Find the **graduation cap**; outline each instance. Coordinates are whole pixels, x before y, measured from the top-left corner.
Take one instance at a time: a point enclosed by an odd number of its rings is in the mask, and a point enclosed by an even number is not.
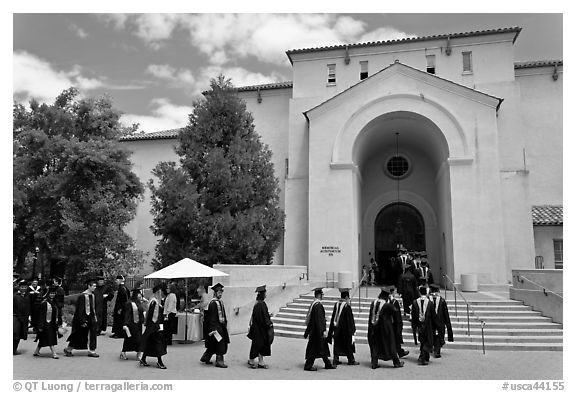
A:
[[[220,283],[218,283],[211,287],[212,290],[216,292],[220,290],[223,290],[224,286]]]
[[[323,293],[323,287],[318,287],[314,289],[313,289],[315,297],[318,293],[324,294]]]
[[[17,272],[13,272],[13,276],[14,278],[18,278],[20,276]]]
[[[54,277],[53,279],[53,283],[59,285],[62,283],[62,278],[58,277]]]
[[[166,287],[165,284],[161,283],[156,285],[152,288],[152,292],[155,293],[160,290],[162,290],[164,292],[166,291]]]
[[[262,285],[262,286],[257,287],[255,291],[255,292],[259,293],[257,292],[266,292],[266,285]]]
[[[18,282],[18,286],[25,286],[27,287],[29,285],[27,281],[25,280],[21,280]]]
[[[49,286],[48,289],[48,293],[56,293],[57,291],[57,287],[55,286]]]
[[[89,278],[85,280],[85,284],[88,285],[92,285],[90,284],[96,283],[96,280],[93,278]]]
[[[124,281],[125,279],[125,277],[124,276],[119,274],[119,275],[116,276],[116,280],[117,279]]]
[[[430,284],[429,287],[431,292],[439,292],[440,289],[439,285],[435,284]]]
[[[347,297],[349,297],[349,292],[350,288],[339,288],[339,290],[341,294],[341,298],[344,299]]]
[[[419,292],[421,295],[425,295],[427,294],[427,290],[426,286],[423,286],[423,285],[418,288]]]

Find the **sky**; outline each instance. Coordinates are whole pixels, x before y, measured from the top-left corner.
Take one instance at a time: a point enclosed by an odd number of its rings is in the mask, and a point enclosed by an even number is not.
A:
[[[563,15],[559,13],[487,14],[474,13],[464,14],[386,14],[378,13],[356,14],[225,14],[167,14],[161,13],[129,14],[13,13],[13,100],[26,105],[30,99],[51,103],[59,93],[71,86],[76,86],[84,96],[110,95],[116,108],[123,113],[121,121],[127,125],[139,123],[140,129],[149,132],[185,126],[194,100],[208,87],[210,79],[222,74],[232,79],[235,86],[242,86],[292,80],[290,64],[285,52],[290,49],[383,40],[519,26],[523,29],[515,44],[515,61],[563,59]]]

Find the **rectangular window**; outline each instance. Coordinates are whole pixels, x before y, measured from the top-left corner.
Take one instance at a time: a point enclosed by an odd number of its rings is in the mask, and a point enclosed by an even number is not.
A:
[[[360,61],[360,80],[363,80],[367,78],[368,76],[368,61]]]
[[[435,74],[435,55],[426,55],[426,61],[427,63],[426,70],[428,73]]]
[[[563,240],[561,239],[555,239],[553,240],[554,250],[554,261],[555,269],[563,269]]]
[[[328,78],[327,80],[328,84],[336,84],[336,64],[328,64]]]
[[[462,52],[463,58],[463,73],[471,73],[473,72],[472,65],[472,52]]]

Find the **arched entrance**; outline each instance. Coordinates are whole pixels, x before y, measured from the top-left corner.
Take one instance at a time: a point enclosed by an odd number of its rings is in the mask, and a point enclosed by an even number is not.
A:
[[[378,264],[380,273],[377,282],[387,284],[396,284],[397,278],[400,273],[400,267],[397,263],[392,263],[391,258],[396,256],[398,246],[402,245],[409,250],[414,251],[426,251],[425,226],[424,221],[419,211],[411,205],[406,203],[394,203],[388,205],[381,209],[376,218],[374,224],[374,241],[375,259]]]

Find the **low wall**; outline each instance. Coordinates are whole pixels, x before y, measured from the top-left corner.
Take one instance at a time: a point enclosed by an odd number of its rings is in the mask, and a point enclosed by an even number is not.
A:
[[[214,283],[219,282],[225,286],[257,287],[261,285],[267,285],[274,286],[286,284],[293,285],[298,285],[308,279],[306,266],[261,265],[244,265],[214,264],[214,268],[228,274],[228,277],[214,277]]]
[[[513,281],[510,290],[510,299],[519,300],[525,304],[533,307],[534,310],[539,311],[545,316],[550,317],[554,323],[563,323],[563,271],[550,269],[534,269],[532,270],[512,270],[512,277]],[[541,287],[547,288],[545,290]]]

